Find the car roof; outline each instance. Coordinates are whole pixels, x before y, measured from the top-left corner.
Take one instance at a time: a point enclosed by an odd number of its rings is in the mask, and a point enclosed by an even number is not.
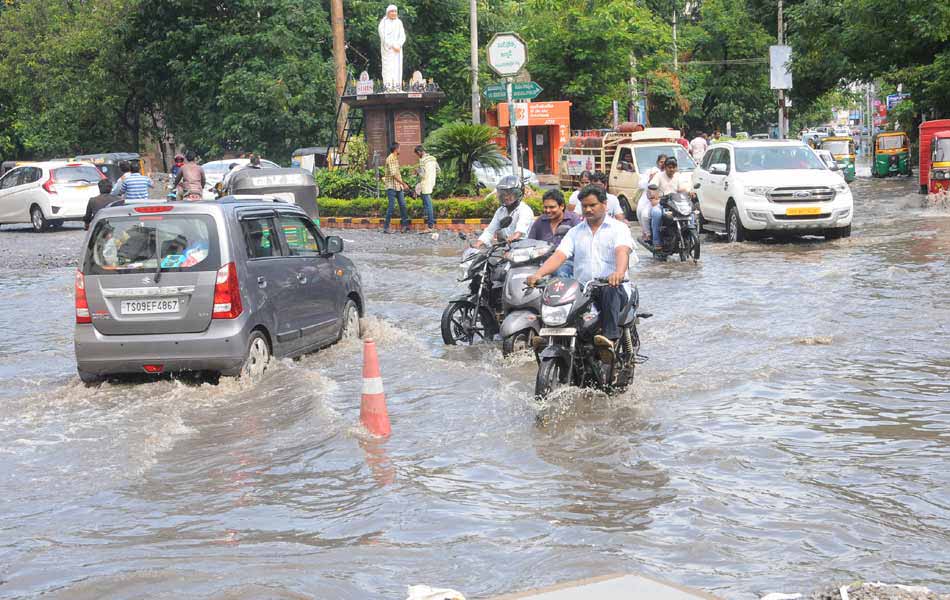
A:
[[[249,208],[279,208],[306,215],[305,211],[298,206],[267,195],[253,196],[244,195],[239,197],[227,196],[214,200],[208,200],[192,202],[165,202],[161,201],[149,202],[140,202],[107,207],[97,212],[96,217],[124,216],[134,209],[149,206],[163,206],[170,205],[176,214],[221,214],[238,209]]]
[[[709,147],[710,149],[725,146],[731,146],[739,148],[760,148],[781,146],[794,147],[805,147],[804,143],[796,139],[788,139],[784,140],[772,139],[765,140],[759,139],[756,140],[751,139],[747,140],[738,140],[718,142]]]
[[[88,161],[82,160],[78,161],[56,160],[50,161],[18,161],[16,165],[10,169],[26,166],[45,168],[63,167],[86,166],[90,166],[94,167],[97,166]]]

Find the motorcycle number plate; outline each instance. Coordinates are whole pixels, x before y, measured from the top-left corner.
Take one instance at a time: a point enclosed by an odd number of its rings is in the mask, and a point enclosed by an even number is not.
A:
[[[545,337],[552,336],[570,336],[572,337],[576,335],[576,328],[541,328],[539,332],[539,336]]]

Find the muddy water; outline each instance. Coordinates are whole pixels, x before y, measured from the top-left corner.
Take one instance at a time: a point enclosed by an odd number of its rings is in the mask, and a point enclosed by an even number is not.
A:
[[[71,267],[66,260],[30,269],[27,248],[79,247],[80,230],[36,236],[7,226],[0,234],[0,352],[0,598],[172,598],[403,598],[406,584],[447,585],[476,598],[609,572],[638,570],[742,600],[769,591],[807,591],[830,581],[863,578],[915,582],[950,591],[950,275],[950,214],[919,211],[913,181],[856,181],[856,221],[850,241],[728,244],[708,241],[700,265],[640,263],[638,281],[645,309],[656,315],[642,326],[643,350],[651,359],[638,370],[635,389],[619,398],[577,393],[556,399],[550,425],[536,426],[531,358],[503,360],[497,347],[444,348],[438,334],[438,316],[452,290],[461,241],[343,231],[349,255],[360,265],[370,302],[367,328],[378,341],[394,433],[384,444],[369,440],[357,429],[361,346],[352,342],[297,361],[282,361],[257,386],[166,381],[110,384],[87,390],[74,378],[71,339]]]

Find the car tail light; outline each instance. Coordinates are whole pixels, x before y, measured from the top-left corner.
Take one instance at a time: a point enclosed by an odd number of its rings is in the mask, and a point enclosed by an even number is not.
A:
[[[77,324],[87,324],[92,322],[86,294],[84,276],[81,271],[77,271],[75,279],[75,315]]]
[[[50,174],[49,178],[42,186],[45,191],[50,194],[56,194],[57,192],[53,187],[55,170],[50,170]]]
[[[212,319],[234,319],[242,313],[240,290],[235,263],[231,262],[221,267],[217,272],[216,282],[214,290],[214,302]]]
[[[133,210],[138,213],[159,213],[172,211],[174,207],[169,205],[160,205],[156,206],[149,206],[137,207]]]
[[[146,364],[142,367],[147,373],[154,374],[162,373],[164,365],[162,364]]]

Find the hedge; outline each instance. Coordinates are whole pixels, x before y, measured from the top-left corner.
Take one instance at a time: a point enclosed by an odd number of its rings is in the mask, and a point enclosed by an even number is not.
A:
[[[387,198],[364,198],[346,199],[324,198],[320,197],[318,201],[320,217],[384,217],[388,206]],[[494,196],[487,199],[457,198],[437,199],[433,201],[436,218],[478,218],[487,219],[493,216],[499,205]],[[414,199],[407,197],[406,202],[410,218],[424,218],[421,198]],[[539,199],[529,198],[524,201],[531,207],[537,217],[541,213],[541,204]],[[397,204],[394,213],[398,218],[398,204]]]

